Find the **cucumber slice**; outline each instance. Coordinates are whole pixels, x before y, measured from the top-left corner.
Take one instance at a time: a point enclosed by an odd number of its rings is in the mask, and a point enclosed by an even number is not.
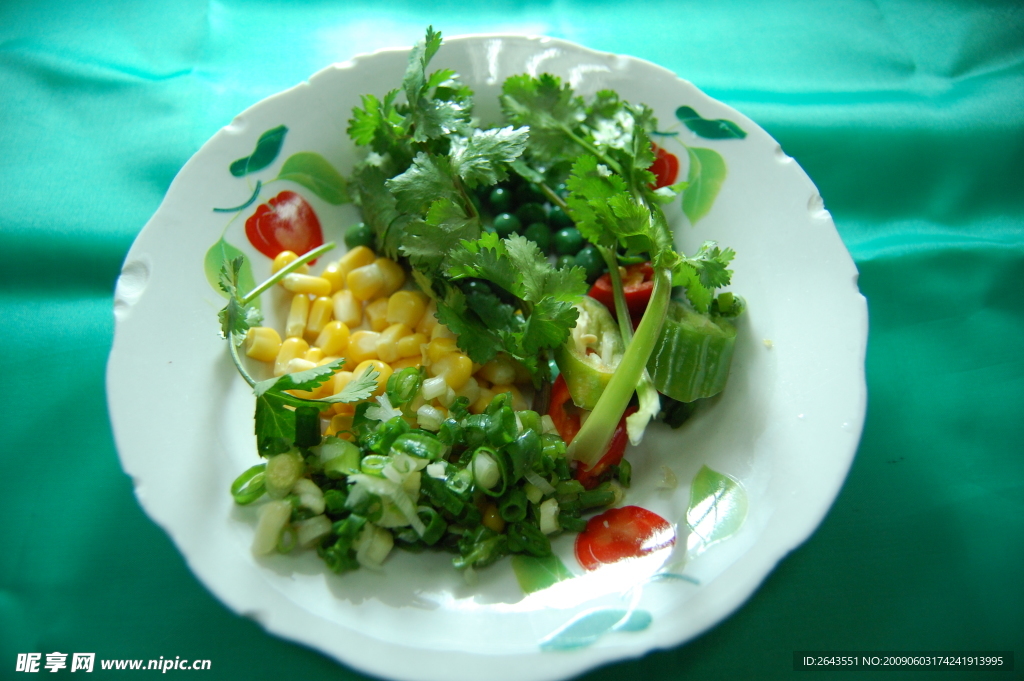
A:
[[[658,391],[676,400],[687,402],[717,394],[724,388],[728,377],[735,344],[736,330],[732,323],[720,316],[706,316],[694,311],[684,304],[673,300],[670,304],[656,347],[647,364],[647,368]]]

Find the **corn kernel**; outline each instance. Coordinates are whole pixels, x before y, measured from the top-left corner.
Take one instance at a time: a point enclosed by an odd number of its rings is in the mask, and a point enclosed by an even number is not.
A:
[[[333,313],[333,301],[330,297],[322,296],[315,299],[311,304],[307,320],[307,324],[305,330],[305,336],[308,340],[315,341],[332,317]]]
[[[388,304],[388,298],[379,298],[370,302],[365,306],[364,312],[372,331],[380,332],[386,329],[389,325],[386,319],[386,315]]]
[[[496,504],[492,502],[488,502],[482,510],[482,524],[489,529],[499,534],[503,532],[505,528],[505,522],[500,513]]]
[[[406,277],[404,270],[399,264],[388,258],[381,257],[376,259],[375,263],[381,273],[383,281],[382,294],[389,296],[397,291],[404,285]]]
[[[471,375],[472,362],[466,355],[460,352],[450,352],[432,363],[430,367],[430,375],[443,377],[448,385],[454,390],[458,390],[466,384]]]
[[[346,276],[346,285],[352,292],[356,299],[364,301],[371,300],[384,290],[384,276],[379,266],[375,262],[353,270]]]
[[[303,359],[312,363],[315,365],[319,365],[321,361],[324,357],[324,353],[322,349],[318,347],[311,347],[304,355]]]
[[[297,337],[302,337],[304,334],[309,315],[310,301],[307,295],[303,294],[297,294],[292,299],[285,326],[285,334],[286,338]]]
[[[508,384],[502,385],[495,384],[490,389],[494,395],[509,392],[512,397],[512,406],[514,410],[519,411],[530,408],[522,393],[516,386]]]
[[[295,357],[288,361],[286,366],[285,373],[295,373],[307,370],[316,367],[315,363],[300,357]]]
[[[398,350],[398,342],[401,337],[411,336],[411,329],[403,323],[396,323],[390,325],[380,333],[380,337],[377,344],[377,352],[378,358],[386,362],[393,362],[401,357]]]
[[[292,359],[304,357],[309,348],[308,343],[303,339],[299,337],[286,338],[282,344],[275,361],[274,372],[275,376],[280,376],[287,372],[287,367]]]
[[[379,376],[376,379],[378,387],[374,390],[373,395],[380,395],[385,391],[388,380],[393,373],[393,369],[389,364],[378,359],[369,359],[360,363],[353,371],[353,376],[359,376],[365,371],[367,367],[371,366],[379,372]]]
[[[365,246],[359,246],[345,253],[339,260],[338,265],[343,275],[347,278],[347,274],[356,269],[373,263],[376,259],[376,254],[369,248]]]
[[[509,384],[513,382],[516,374],[512,359],[508,356],[503,354],[499,354],[480,368],[476,373],[490,382],[496,384]]]
[[[248,357],[265,362],[275,361],[281,346],[281,338],[277,331],[270,327],[251,327],[247,332],[245,339],[245,353]]]
[[[330,394],[339,394],[348,384],[353,379],[354,375],[352,371],[341,370],[335,373],[333,377],[324,384],[330,386],[329,391]]]
[[[456,391],[456,397],[466,397],[470,404],[473,404],[478,398],[480,394],[480,384],[471,376],[462,387]]]
[[[480,414],[484,412],[489,405],[493,398],[495,393],[490,390],[485,388],[481,388],[477,400],[470,405],[469,409],[472,414]]]
[[[336,320],[328,322],[318,336],[315,343],[319,347],[323,350],[326,355],[341,356],[347,348],[349,343],[350,333],[349,327],[345,323]]]
[[[332,289],[332,294],[344,288],[346,281],[345,273],[342,270],[340,263],[336,262],[327,265],[320,276],[330,282]]]
[[[333,416],[330,421],[326,434],[331,435],[345,439],[353,439],[353,435],[348,432],[352,427],[353,415],[349,414],[339,414]]]
[[[271,272],[272,274],[277,272],[296,260],[299,256],[295,252],[288,250],[280,252],[274,259],[271,266]],[[302,274],[308,273],[309,269],[307,264],[303,264],[297,268],[294,272]]]
[[[403,358],[397,360],[391,364],[394,371],[398,371],[405,368],[412,367],[420,367],[422,364],[422,358],[417,354],[416,356]]]
[[[442,338],[455,338],[456,336],[445,324],[438,323],[432,327],[430,335],[431,340]]]
[[[457,352],[459,349],[454,338],[439,338],[429,342],[427,346],[427,358],[430,363],[436,362],[442,357],[452,352]]]
[[[435,300],[430,300],[420,320],[416,326],[415,331],[430,336],[433,329],[438,323],[436,316],[437,308]]]
[[[361,302],[355,299],[351,291],[347,290],[342,290],[335,293],[332,297],[334,308],[334,318],[349,327],[350,329],[359,325],[362,321],[363,311]]]
[[[418,291],[400,290],[395,292],[390,296],[387,317],[388,323],[403,323],[414,330],[420,322],[427,307],[427,297]]]
[[[400,338],[397,343],[398,358],[421,357],[421,346],[427,343],[427,337],[421,333],[413,333]]]
[[[362,330],[354,332],[350,336],[347,351],[347,355],[350,363],[357,364],[369,359],[377,359],[377,343],[380,333],[372,331]]]
[[[292,273],[285,276],[282,281],[284,288],[294,293],[301,294],[307,294],[317,296],[329,296],[331,293],[331,285],[329,281],[321,277],[304,274]]]

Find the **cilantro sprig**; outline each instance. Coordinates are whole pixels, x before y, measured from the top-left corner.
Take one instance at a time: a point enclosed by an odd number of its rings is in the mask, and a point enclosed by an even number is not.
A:
[[[228,340],[229,352],[239,373],[253,389],[256,398],[255,415],[255,431],[258,451],[264,457],[290,450],[297,439],[297,416],[304,410],[317,418],[319,413],[333,404],[355,402],[368,398],[376,390],[379,373],[371,367],[347,384],[341,392],[324,398],[308,398],[295,395],[292,391],[312,391],[328,380],[344,366],[346,359],[341,359],[303,371],[258,381],[249,373],[238,354],[238,348],[250,328],[262,321],[259,312],[252,305],[252,301],[290,273],[334,247],[334,243],[328,243],[305,254],[277,272],[250,292],[243,294],[238,285],[244,257],[240,256],[224,263],[220,271],[219,284],[228,296],[228,304],[217,314],[221,324],[221,335]]]

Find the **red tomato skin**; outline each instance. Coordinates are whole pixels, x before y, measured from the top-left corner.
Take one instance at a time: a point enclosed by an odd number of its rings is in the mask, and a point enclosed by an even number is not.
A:
[[[639,558],[669,549],[675,544],[676,534],[673,527],[662,517],[646,509],[634,505],[608,510],[590,519],[585,530],[578,535],[575,542],[575,554],[578,561],[585,570],[594,570],[604,565],[628,559]]]
[[[674,184],[678,175],[679,169],[679,164],[678,157],[653,143],[652,144],[652,150],[655,154],[656,158],[652,165],[649,167],[649,171],[655,175],[656,179],[653,188],[656,189]]]
[[[265,203],[259,205],[254,213],[245,222],[246,235],[250,242],[261,253],[271,259],[286,249],[301,255],[323,244],[323,237],[320,223],[311,206],[297,193],[290,191],[283,191]]]
[[[593,468],[585,471],[581,466],[576,469],[575,478],[587,489],[592,489],[598,486],[600,477],[610,466],[619,464],[623,458],[628,438],[626,427],[626,418],[637,411],[637,407],[630,406],[624,412],[613,434],[608,450]]]
[[[567,445],[571,442],[581,427],[580,418],[568,389],[564,376],[560,374],[556,379],[552,387],[548,413],[560,435]],[[565,409],[568,403],[569,410]]]

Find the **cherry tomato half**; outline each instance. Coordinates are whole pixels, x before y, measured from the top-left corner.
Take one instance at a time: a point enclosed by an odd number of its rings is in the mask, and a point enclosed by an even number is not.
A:
[[[678,175],[679,169],[679,159],[673,154],[652,143],[652,149],[656,157],[654,163],[649,167],[649,171],[655,175],[656,180],[652,187],[656,189],[674,184]]]
[[[676,536],[674,529],[663,517],[637,506],[626,506],[608,510],[590,519],[585,530],[577,536],[575,543],[575,554],[581,566],[587,570],[593,570],[603,565],[627,559],[644,557],[661,551],[668,550],[675,544]]]
[[[247,238],[258,251],[269,258],[275,258],[281,251],[289,250],[301,255],[323,244],[321,225],[311,206],[297,193],[290,191],[282,191],[266,203],[259,205],[254,213],[246,220],[245,227]]]
[[[649,303],[653,289],[653,277],[654,271],[650,261],[640,264],[628,266],[622,279],[624,293],[628,310],[632,318],[642,316]],[[588,293],[590,297],[594,298],[606,306],[613,315],[617,317],[615,307],[613,289],[609,273],[605,273],[596,280]]]

